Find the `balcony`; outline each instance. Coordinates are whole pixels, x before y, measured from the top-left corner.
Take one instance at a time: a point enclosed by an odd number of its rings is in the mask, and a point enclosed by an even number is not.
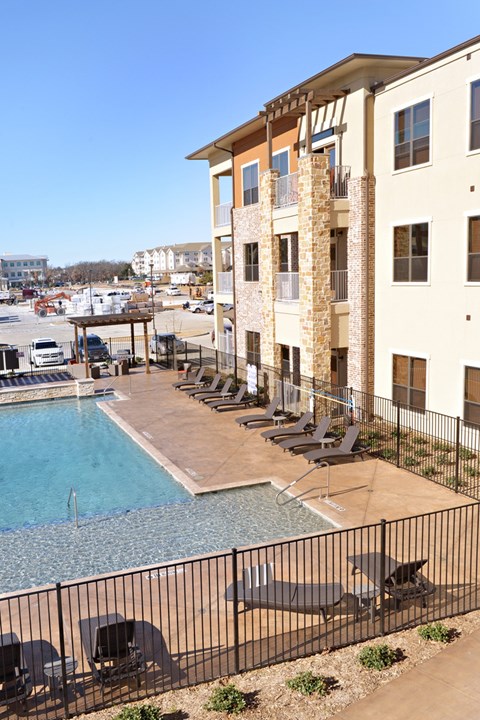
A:
[[[287,207],[298,203],[298,173],[294,173],[280,177],[276,179],[275,208]]]
[[[217,293],[222,294],[229,294],[233,293],[233,274],[230,270],[230,272],[223,272],[217,273],[217,285],[216,289]]]
[[[332,302],[348,301],[348,270],[337,270],[331,272],[331,280]]]
[[[330,194],[332,199],[343,198],[348,198],[348,181],[350,177],[351,167],[349,166],[335,166],[330,169]]]
[[[225,203],[215,206],[215,211],[214,215],[215,221],[215,227],[219,227],[226,226],[230,225],[231,221],[231,217],[232,201]]]
[[[276,278],[276,300],[281,301],[290,302],[299,300],[299,272],[290,272],[288,273],[277,273]]]

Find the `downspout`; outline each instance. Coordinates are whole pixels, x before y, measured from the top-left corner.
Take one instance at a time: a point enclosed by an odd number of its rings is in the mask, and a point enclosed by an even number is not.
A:
[[[214,141],[213,146],[217,149],[224,151],[230,154],[232,158],[232,195],[231,222],[232,266],[232,289],[234,312],[233,330],[234,344],[234,377],[236,383],[237,377],[237,334],[236,311],[236,285],[235,262],[234,230],[233,215],[235,200],[235,176],[233,160],[234,155],[233,151],[218,145]]]

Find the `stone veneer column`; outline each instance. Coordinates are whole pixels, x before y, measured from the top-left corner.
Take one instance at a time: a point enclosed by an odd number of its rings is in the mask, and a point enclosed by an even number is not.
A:
[[[262,363],[275,367],[280,367],[281,361],[280,346],[275,343],[275,310],[276,288],[276,274],[279,270],[279,242],[274,235],[273,222],[273,212],[275,201],[276,181],[279,176],[279,171],[270,169],[260,175],[260,227],[259,250],[259,263],[261,270],[262,323],[261,344],[261,353]]]
[[[331,367],[330,353],[331,335],[331,291],[330,268],[330,175],[327,155],[309,155],[301,158],[298,163],[298,239],[300,294],[299,304],[301,349],[300,364],[301,373],[308,376],[314,376],[319,380],[330,381]]]
[[[373,394],[374,384],[374,248],[375,228],[374,224],[375,210],[375,181],[373,177],[363,176],[349,179],[349,191],[350,218],[348,234],[348,290],[349,314],[348,386]]]

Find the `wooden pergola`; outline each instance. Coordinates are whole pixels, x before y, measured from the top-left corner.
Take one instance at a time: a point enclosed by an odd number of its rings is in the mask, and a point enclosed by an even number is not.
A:
[[[150,312],[139,312],[130,314],[119,314],[97,315],[74,317],[68,318],[68,322],[74,326],[75,338],[75,357],[79,359],[78,334],[79,329],[82,329],[83,336],[85,375],[86,378],[90,377],[90,372],[87,347],[87,330],[104,326],[109,327],[121,325],[130,325],[131,346],[133,354],[135,354],[135,337],[134,326],[139,323],[143,323],[145,353],[146,363],[146,373],[150,374],[150,367],[148,341],[147,323],[152,321],[153,317]]]

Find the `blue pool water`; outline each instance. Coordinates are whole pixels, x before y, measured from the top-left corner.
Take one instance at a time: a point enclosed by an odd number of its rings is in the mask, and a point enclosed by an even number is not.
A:
[[[319,533],[333,527],[326,519],[295,503],[282,507],[275,505],[275,490],[266,484],[193,497],[156,463],[104,414],[92,400],[54,402],[0,409],[1,464],[0,471],[0,593],[152,564],[309,533]],[[77,492],[80,521],[77,529],[66,506],[69,490],[73,484]]]
[[[184,501],[191,498],[189,493],[143,451],[125,437],[125,433],[106,417],[94,401],[84,400],[43,403],[34,405],[3,408],[0,413],[1,460],[0,471],[0,530],[12,529],[64,521],[72,517],[73,503],[68,510],[67,503],[71,487],[76,489],[79,516],[109,515],[143,507],[149,507]]]

